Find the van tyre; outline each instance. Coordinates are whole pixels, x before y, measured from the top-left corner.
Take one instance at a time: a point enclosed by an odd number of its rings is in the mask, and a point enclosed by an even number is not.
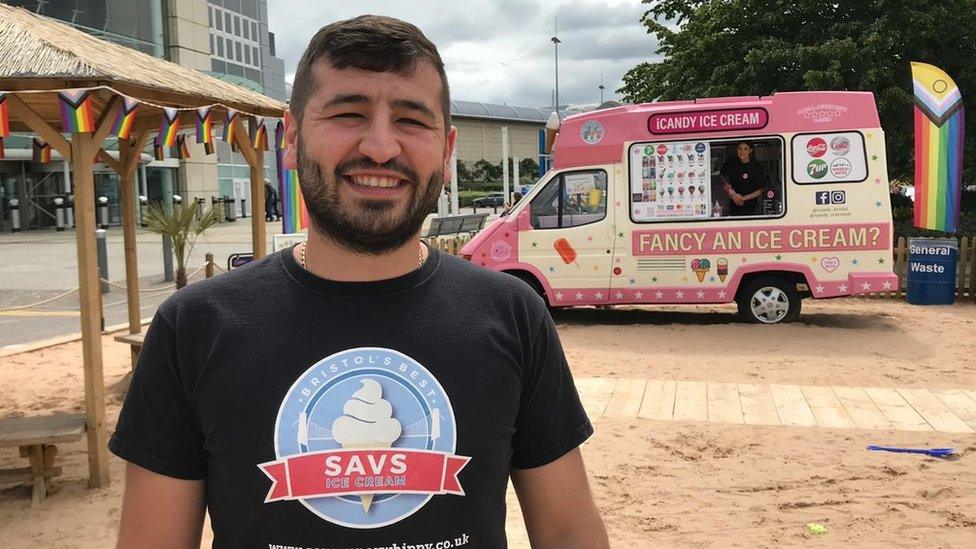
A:
[[[759,277],[749,282],[738,295],[737,302],[739,314],[746,321],[751,323],[772,324],[792,322],[796,321],[800,314],[802,300],[793,282],[777,277]]]

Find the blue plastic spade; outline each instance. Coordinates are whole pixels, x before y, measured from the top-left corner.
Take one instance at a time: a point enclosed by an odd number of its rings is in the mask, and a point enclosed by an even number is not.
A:
[[[933,448],[929,449],[909,448],[903,448],[871,445],[866,448],[872,451],[882,451],[898,453],[921,454],[940,458],[947,457],[955,453],[954,448]]]

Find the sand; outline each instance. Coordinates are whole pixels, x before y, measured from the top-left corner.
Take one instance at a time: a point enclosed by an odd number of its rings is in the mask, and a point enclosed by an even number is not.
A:
[[[976,436],[847,429],[742,426],[596,417],[596,435],[582,447],[591,484],[615,548],[664,547],[897,546],[961,547],[976,539]],[[557,314],[557,325],[574,374],[579,377],[637,377],[681,380],[822,385],[976,389],[976,305],[918,308],[898,301],[849,299],[806,303],[802,322],[786,326],[753,326],[737,323],[730,307],[580,309]],[[111,457],[112,486],[98,490],[86,489],[87,463],[84,443],[59,445],[65,475],[58,481],[60,491],[32,508],[26,486],[0,487],[0,547],[104,548],[113,546],[119,519],[124,462]],[[71,343],[0,359],[0,417],[83,410],[83,385],[79,343]],[[955,447],[961,454],[955,461],[865,451],[867,444]],[[106,386],[115,385],[129,369],[128,347],[103,337]],[[510,497],[509,532],[511,547],[528,547],[514,498]],[[15,449],[0,449],[0,468],[24,466]],[[118,391],[108,390],[107,416],[113,426],[121,404]],[[824,535],[809,534],[805,525],[814,521],[828,529]],[[203,546],[213,539],[206,532]]]

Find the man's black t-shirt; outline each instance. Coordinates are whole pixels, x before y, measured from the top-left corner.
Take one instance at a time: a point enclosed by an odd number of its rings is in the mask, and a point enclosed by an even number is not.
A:
[[[757,162],[751,160],[747,163],[742,163],[738,156],[727,159],[720,172],[728,181],[736,193],[744,196],[766,187],[766,180],[761,168]],[[759,197],[746,201],[742,206],[738,206],[734,202],[730,202],[730,210],[732,215],[752,215],[757,213],[757,207],[759,203]]]
[[[299,267],[289,248],[233,272],[182,289],[161,306],[148,332],[110,449],[125,460],[160,474],[183,479],[204,479],[215,547],[365,548],[370,547],[505,547],[505,495],[510,469],[546,465],[581,444],[592,432],[573,383],[555,328],[541,299],[522,281],[432,250],[423,267],[398,278],[376,282],[334,282],[315,277]]]

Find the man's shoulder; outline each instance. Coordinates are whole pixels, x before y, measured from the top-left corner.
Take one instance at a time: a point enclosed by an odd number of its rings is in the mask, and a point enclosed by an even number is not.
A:
[[[441,253],[443,270],[445,275],[450,281],[452,285],[464,288],[465,293],[474,294],[484,298],[512,300],[522,303],[528,303],[534,306],[544,306],[541,296],[523,280],[510,274],[481,267],[465,259],[445,253]]]

